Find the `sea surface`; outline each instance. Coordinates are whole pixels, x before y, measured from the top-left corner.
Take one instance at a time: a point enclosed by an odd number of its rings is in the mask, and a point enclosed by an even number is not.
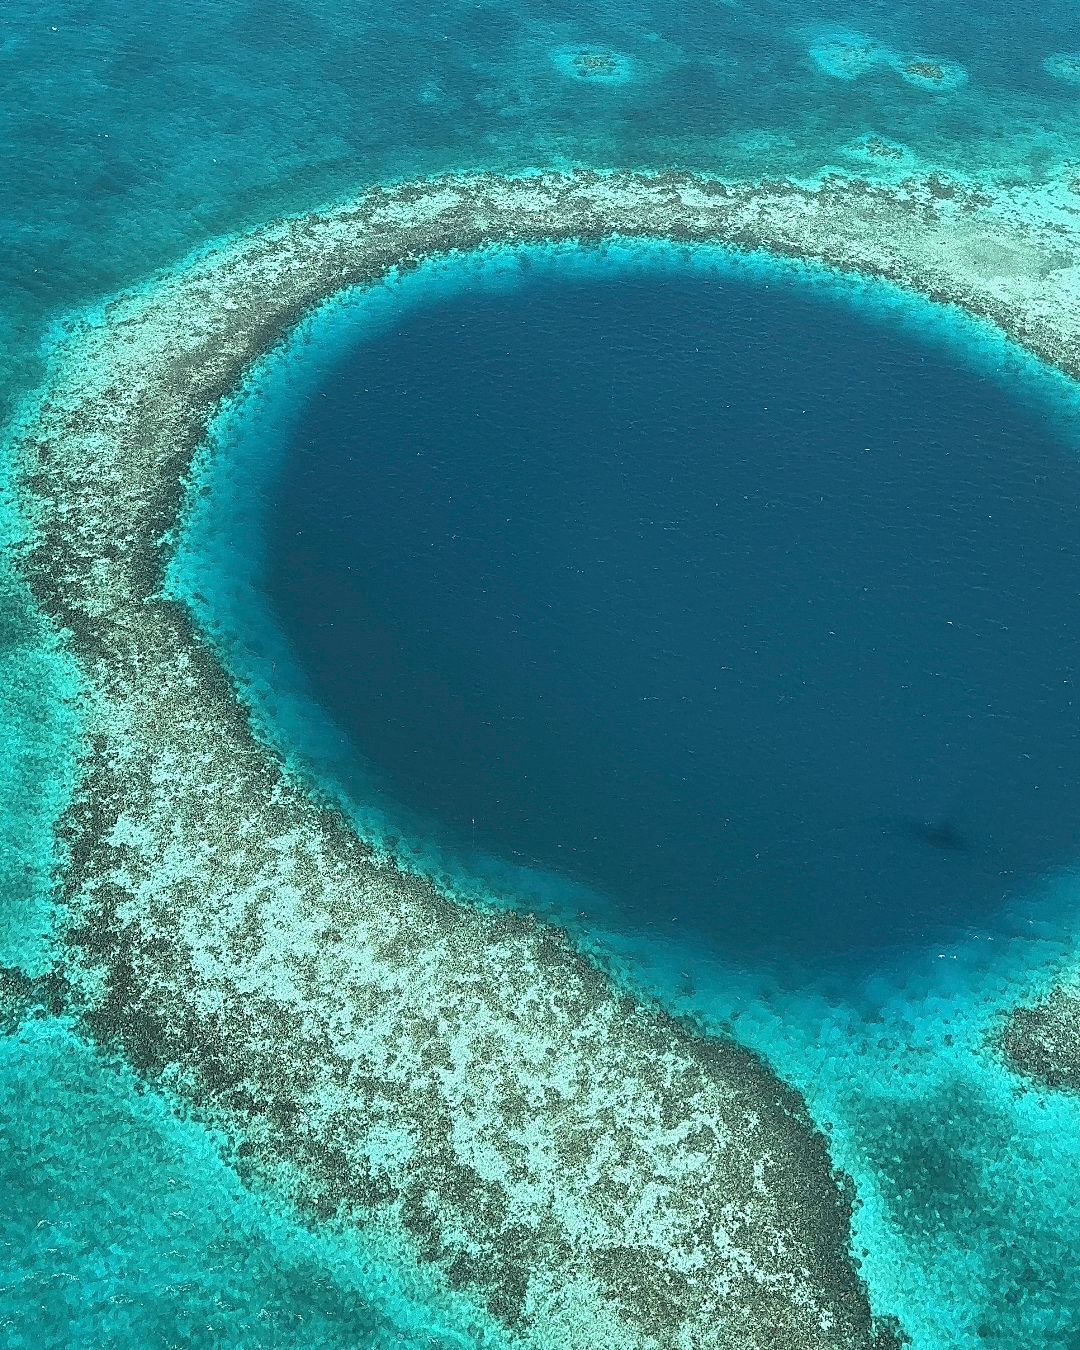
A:
[[[199,610],[271,737],[355,799],[366,824],[464,891],[513,889],[619,962],[625,979],[758,1047],[804,1093],[864,1200],[855,1222],[875,1307],[901,1314],[918,1350],[1080,1345],[1075,1239],[1080,1211],[1080,1114],[1070,1100],[1027,1092],[979,1053],[996,1015],[1071,950],[1076,925],[1075,730],[1076,444],[1063,391],[980,329],[817,274],[663,259],[603,268],[562,255],[419,279],[357,315],[344,305],[309,369],[291,349],[261,373],[279,453],[250,512],[210,519],[251,439],[250,417],[222,421],[223,472],[174,584],[205,574],[217,549],[238,565]],[[773,0],[487,3],[86,3],[13,0],[0,25],[0,408],[11,417],[43,372],[52,325],[213,239],[386,179],[447,170],[578,164],[699,167],[734,176],[942,173],[1040,184],[1080,164],[1079,24],[1074,4],[778,4]],[[0,1008],[0,1342],[10,1346],[469,1345],[449,1311],[402,1287],[373,1246],[303,1229],[271,1199],[242,1189],[215,1139],[54,1018]],[[50,966],[52,824],[72,784],[78,680],[9,567],[0,576],[0,965],[35,976]],[[948,77],[937,91],[903,76],[914,57],[938,61]],[[22,523],[2,482],[0,538],[17,539]],[[603,79],[583,75],[580,54],[602,58]]]
[[[480,850],[572,879],[613,899],[631,922],[662,932],[666,925],[742,960],[879,957],[879,949],[939,942],[993,924],[1002,904],[1080,855],[1080,727],[1074,678],[1080,667],[1080,456],[1033,401],[951,350],[794,279],[711,277],[672,258],[592,277],[525,257],[518,285],[468,284],[408,316],[329,362],[297,411],[267,506],[264,594],[320,705],[367,761],[383,792],[445,833],[448,848]]]

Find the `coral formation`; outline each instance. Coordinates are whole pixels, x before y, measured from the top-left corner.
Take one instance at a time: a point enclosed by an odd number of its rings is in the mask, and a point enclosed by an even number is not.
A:
[[[844,159],[872,167],[879,180],[887,177],[897,181],[911,175],[915,157],[908,147],[880,134],[871,132],[854,140],[842,148]]]
[[[917,87],[942,92],[953,90],[964,84],[967,79],[967,73],[959,63],[923,57],[905,58],[890,56],[889,64],[901,77],[904,81]]]
[[[941,92],[955,90],[967,81],[967,72],[959,63],[921,55],[904,55],[866,35],[842,29],[827,28],[816,32],[808,50],[814,64],[832,78],[850,82],[877,68],[889,69],[907,83],[926,89]]]
[[[1034,1079],[1048,1088],[1080,1092],[1080,989],[1060,984],[1040,1003],[1016,1009],[1000,1032],[1000,1046],[1007,1060],[1015,1070]]]
[[[897,1334],[874,1321],[848,1245],[852,1198],[797,1095],[746,1049],[713,1039],[629,997],[553,931],[524,915],[469,910],[379,857],[254,738],[237,698],[185,611],[161,597],[162,571],[186,473],[213,411],[255,358],[322,299],[429,256],[496,245],[643,237],[759,248],[888,279],[984,316],[1050,362],[1079,373],[1077,275],[1058,220],[1039,220],[1023,195],[911,182],[891,190],[836,178],[814,189],[783,182],[731,185],[697,176],[584,173],[432,180],[373,190],[341,207],[285,221],[205,252],[60,335],[47,385],[23,418],[15,454],[35,533],[22,565],[41,607],[66,634],[89,689],[82,783],[67,821],[63,977],[73,1015],[146,1077],[229,1131],[244,1172],[271,1180],[312,1216],[375,1227],[487,1310],[520,1342],[568,1347],[887,1347]]]
[[[905,155],[903,148],[876,136],[869,136],[863,143],[863,148],[868,155],[875,158],[896,161],[902,160]]]
[[[826,74],[838,80],[853,81],[887,59],[887,49],[870,37],[852,32],[830,30],[810,45],[809,54],[814,63]]]
[[[556,67],[564,74],[578,81],[603,84],[621,84],[631,78],[631,62],[626,56],[602,47],[582,47],[568,46],[559,48],[551,53],[551,58]]]

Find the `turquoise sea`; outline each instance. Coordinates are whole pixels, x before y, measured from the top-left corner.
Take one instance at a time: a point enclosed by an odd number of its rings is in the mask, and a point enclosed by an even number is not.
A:
[[[764,259],[615,250],[603,261],[567,249],[436,265],[372,296],[335,301],[262,364],[214,425],[219,455],[170,581],[217,641],[265,736],[347,803],[365,830],[469,897],[531,905],[569,927],[631,983],[759,1049],[802,1091],[861,1194],[855,1229],[875,1309],[897,1314],[918,1348],[1080,1346],[1080,1104],[1023,1086],[980,1050],[999,1010],[1036,989],[1073,950],[1080,843],[1069,828],[1079,777],[1068,619],[1076,592],[1075,391],[979,325],[879,288]],[[40,376],[55,324],[213,239],[384,180],[451,170],[566,165],[699,167],[733,177],[941,174],[1036,185],[1080,168],[1080,21],[1068,0],[1036,6],[693,4],[282,4],[8,5],[0,32],[1,181],[0,400],[8,418]],[[482,1343],[456,1313],[399,1281],[373,1243],[305,1228],[273,1200],[243,1189],[222,1142],[85,1040],[25,985],[48,969],[53,823],[71,788],[79,683],[8,567],[0,591],[2,946],[0,1343],[15,1346],[456,1346]],[[647,613],[671,619],[666,665],[651,666],[641,559],[615,547],[642,520],[640,544],[714,579],[723,565],[699,509],[708,494],[746,501],[739,604],[783,616],[736,645],[741,694],[738,790],[723,798],[722,754],[683,771],[700,729],[685,720],[676,745],[646,700],[677,688],[706,716],[702,670],[727,663],[701,637],[725,596],[714,585],[679,622],[676,573],[659,568]],[[873,518],[895,551],[857,581],[881,602],[833,590],[845,656],[825,643],[836,623],[804,625],[850,516],[885,481]],[[784,709],[789,732],[764,754],[759,733],[787,697],[769,655],[799,632],[816,695]],[[886,709],[846,697],[842,681],[897,676],[894,615],[903,612],[911,679],[887,683]],[[724,441],[740,449],[738,480],[709,477],[703,421],[724,416]],[[471,546],[397,558],[388,541],[409,520],[429,544],[462,530]],[[542,423],[527,478],[508,473],[508,427]],[[472,765],[452,740],[417,772],[417,748],[439,724],[467,728]],[[703,867],[736,878],[753,903],[718,912]],[[619,765],[628,778],[579,839],[568,834]],[[547,368],[577,402],[556,410],[527,378]],[[675,493],[643,447],[687,455]],[[812,737],[809,719],[844,708],[846,734]],[[380,635],[382,685],[353,678]],[[938,549],[930,572],[904,571],[915,540]],[[687,822],[710,793],[708,856]],[[689,866],[661,908],[653,898],[680,853]],[[5,483],[1,536],[17,541],[22,525]],[[668,853],[644,855],[644,824],[660,819]],[[496,636],[514,631],[500,669],[479,669]],[[851,462],[878,437],[883,478]],[[642,370],[679,406],[658,418]],[[597,590],[597,562],[618,572],[617,591]],[[690,313],[702,327],[694,355],[681,347]],[[380,577],[378,615],[357,575]],[[482,420],[461,456],[453,428]],[[599,452],[584,479],[579,433]],[[770,341],[755,354],[748,335],[767,320]],[[762,544],[764,512],[779,512],[771,547]],[[910,69],[927,62],[942,72],[933,88]],[[433,623],[455,604],[473,625]],[[722,816],[737,823],[731,846],[714,830]],[[575,754],[549,755],[553,726]],[[454,342],[460,379],[437,359]],[[357,490],[382,462],[378,495]],[[768,451],[768,489],[754,471]]]

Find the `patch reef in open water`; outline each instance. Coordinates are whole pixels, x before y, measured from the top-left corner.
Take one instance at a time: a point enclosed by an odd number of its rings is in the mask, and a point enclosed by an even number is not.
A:
[[[1080,374],[1079,197],[978,192],[936,179],[886,189],[837,178],[810,189],[782,182],[735,186],[689,177],[581,174],[447,179],[373,190],[348,206],[284,222],[210,250],[58,334],[49,384],[22,420],[16,449],[35,536],[22,561],[39,603],[65,633],[89,688],[82,784],[63,828],[70,855],[60,942],[73,1012],[144,1075],[232,1132],[241,1169],[283,1187],[305,1213],[364,1224],[429,1265],[522,1343],[572,1347],[862,1347],[894,1344],[894,1333],[874,1319],[849,1249],[850,1197],[799,1097],[746,1049],[713,1039],[625,995],[557,933],[526,916],[463,908],[374,854],[335,811],[317,803],[253,737],[232,690],[184,611],[161,598],[162,571],[188,468],[216,406],[253,360],[323,298],[429,256],[499,244],[635,236],[767,250],[891,280],[986,317],[1053,365]]]

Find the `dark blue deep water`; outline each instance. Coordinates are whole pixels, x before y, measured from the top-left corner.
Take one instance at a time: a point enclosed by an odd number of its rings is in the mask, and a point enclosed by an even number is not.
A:
[[[399,803],[438,822],[449,839],[583,882],[611,898],[630,924],[667,927],[745,959],[861,957],[991,925],[999,907],[1080,849],[1080,759],[1074,674],[1080,667],[1080,462],[1035,408],[938,342],[811,289],[660,266],[615,277],[527,275],[519,287],[446,296],[356,346],[314,392],[275,490],[267,581],[273,606],[322,702]]]

